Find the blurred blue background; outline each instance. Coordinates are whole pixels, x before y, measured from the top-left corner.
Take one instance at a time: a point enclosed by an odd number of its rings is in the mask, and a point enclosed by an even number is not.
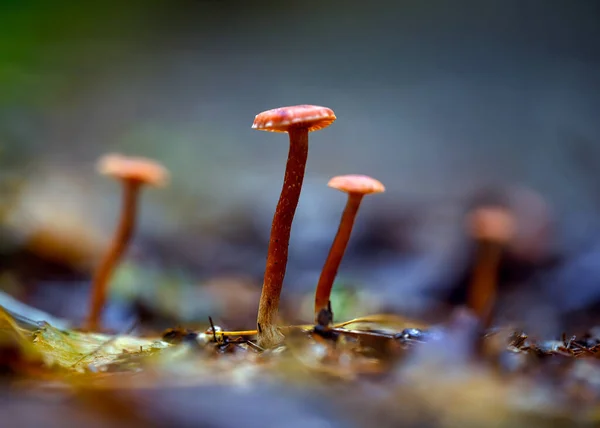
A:
[[[595,302],[600,300],[600,190],[600,120],[600,3],[593,1],[359,1],[293,2],[216,0],[95,2],[2,0],[0,8],[0,170],[2,234],[1,286],[6,292],[54,314],[79,319],[85,314],[89,275],[111,235],[119,207],[118,184],[96,174],[94,164],[99,155],[114,151],[156,158],[173,173],[169,189],[144,191],[139,229],[135,241],[113,283],[113,303],[107,315],[117,326],[134,302],[135,312],[163,323],[203,321],[209,313],[232,327],[253,326],[272,216],[280,190],[287,149],[286,135],[253,131],[250,127],[255,114],[274,107],[307,103],[331,107],[339,118],[329,129],[312,133],[306,179],[293,230],[283,311],[289,319],[310,319],[310,298],[343,208],[344,195],[325,186],[331,175],[365,173],[382,180],[388,191],[365,199],[336,288],[338,318],[385,310],[418,316],[462,302],[473,252],[462,228],[465,209],[482,201],[508,204],[517,215],[518,233],[503,270],[499,316],[548,331],[595,322]]]

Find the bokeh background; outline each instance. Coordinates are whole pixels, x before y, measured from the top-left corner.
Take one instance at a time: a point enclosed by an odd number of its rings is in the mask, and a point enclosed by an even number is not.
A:
[[[90,276],[113,231],[120,201],[118,184],[95,173],[95,160],[107,151],[146,156],[162,161],[173,174],[168,189],[148,189],[143,194],[140,224],[132,246],[113,281],[107,323],[120,329],[136,318],[156,327],[205,324],[208,315],[231,328],[249,328],[254,323],[273,211],[280,191],[287,150],[287,136],[251,130],[253,115],[274,107],[307,103],[331,107],[339,118],[330,128],[312,134],[306,178],[293,230],[282,312],[289,321],[311,320],[310,299],[345,201],[344,195],[325,186],[331,176],[349,173],[370,174],[387,185],[386,193],[366,198],[336,285],[334,308],[337,319],[388,310],[420,318],[443,318],[450,307],[463,303],[473,258],[473,246],[464,231],[464,213],[475,204],[507,204],[517,217],[518,231],[502,266],[498,320],[518,321],[541,334],[559,335],[562,330],[592,326],[600,312],[600,245],[600,3],[595,1],[491,0],[312,1],[292,2],[213,0],[66,2],[2,0],[0,7],[0,183],[1,231],[0,286],[4,293],[57,316],[80,321],[86,311]]]

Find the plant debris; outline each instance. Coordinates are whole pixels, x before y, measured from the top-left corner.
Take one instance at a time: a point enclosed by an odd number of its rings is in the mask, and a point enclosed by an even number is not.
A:
[[[213,324],[202,332],[179,328],[167,330],[161,337],[143,338],[130,335],[112,335],[57,329],[46,323],[33,323],[24,328],[6,312],[2,310],[1,335],[3,372],[36,383],[37,387],[69,389],[76,393],[117,389],[123,393],[159,388],[184,388],[225,384],[235,388],[251,388],[264,382],[283,382],[299,387],[334,392],[340,382],[359,391],[368,386],[377,390],[370,407],[376,408],[388,399],[378,395],[385,391],[392,396],[411,396],[410,401],[423,409],[434,407],[438,413],[455,421],[485,421],[485,417],[496,418],[500,421],[530,420],[534,416],[546,420],[550,416],[591,422],[598,420],[600,393],[600,339],[587,335],[580,338],[563,336],[561,340],[537,341],[530,338],[523,331],[499,329],[479,337],[488,351],[481,357],[466,351],[465,342],[476,340],[472,332],[465,335],[464,320],[424,328],[409,327],[394,331],[388,327],[393,317],[379,316],[350,321],[344,326],[288,326],[284,343],[277,348],[264,350],[255,344],[255,336],[232,335]],[[476,398],[485,410],[454,412],[453,406]],[[341,404],[351,399],[343,396]]]

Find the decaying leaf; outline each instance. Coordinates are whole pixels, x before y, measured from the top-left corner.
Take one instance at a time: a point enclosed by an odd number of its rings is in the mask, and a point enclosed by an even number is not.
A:
[[[72,330],[60,330],[47,323],[39,323],[16,320],[0,306],[0,343],[5,347],[9,345],[15,347],[23,357],[37,358],[41,359],[47,368],[62,369],[79,372],[88,371],[103,371],[109,366],[115,366],[119,364],[123,367],[134,361],[138,363],[129,366],[126,370],[135,370],[140,368],[141,357],[149,356],[159,350],[172,346],[168,343],[158,338],[142,338],[129,335],[110,335],[94,333],[88,333]]]
[[[33,333],[34,338],[33,342],[35,346],[41,353],[49,366],[57,365],[63,368],[81,371],[92,366],[94,370],[100,370],[104,367],[117,362],[124,364],[129,360],[135,357],[150,355],[156,351],[172,346],[159,339],[147,339],[128,335],[116,336],[94,333],[87,333],[70,330],[61,331],[46,323],[37,331]]]

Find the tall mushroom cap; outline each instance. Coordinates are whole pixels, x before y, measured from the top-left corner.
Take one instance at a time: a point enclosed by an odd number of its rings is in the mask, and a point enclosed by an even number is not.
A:
[[[294,127],[306,127],[310,131],[315,131],[325,128],[333,123],[336,119],[334,112],[330,109],[326,107],[310,105],[298,105],[278,108],[265,111],[256,115],[252,127],[254,129],[272,132],[288,132],[288,129]]]
[[[156,161],[142,157],[129,157],[118,154],[109,154],[100,158],[97,164],[97,169],[100,174],[107,175],[117,179],[142,183],[154,186],[161,187],[167,184],[169,178],[169,174],[166,168]]]
[[[368,194],[377,193],[385,192],[385,186],[379,181],[371,177],[363,175],[350,174],[352,175],[345,175],[333,177],[328,183],[329,187],[348,193]]]
[[[515,233],[515,222],[512,214],[507,209],[498,207],[486,206],[474,210],[467,218],[467,227],[471,235],[476,239],[491,241],[506,244],[511,240]]]

